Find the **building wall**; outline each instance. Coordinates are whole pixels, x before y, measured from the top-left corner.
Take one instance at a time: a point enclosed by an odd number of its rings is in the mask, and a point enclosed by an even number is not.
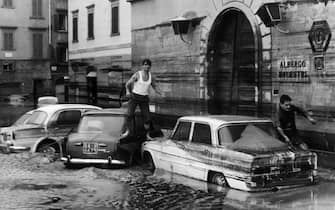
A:
[[[209,97],[209,93],[206,78],[208,71],[208,61],[206,56],[208,48],[208,41],[209,35],[220,13],[228,8],[237,8],[245,14],[253,27],[258,49],[256,53],[258,61],[255,65],[260,75],[261,89],[257,96],[261,106],[258,111],[260,116],[264,115],[275,119],[280,95],[289,94],[293,99],[295,103],[313,112],[314,116],[318,121],[317,125],[312,125],[306,120],[299,116],[297,121],[299,130],[309,139],[317,139],[310,144],[315,148],[324,150],[335,151],[335,144],[332,140],[334,136],[332,129],[334,125],[334,106],[332,102],[334,94],[334,75],[333,71],[334,61],[334,17],[335,1],[312,1],[300,0],[285,2],[281,6],[282,20],[276,27],[267,27],[256,13],[263,4],[277,2],[282,3],[282,1],[269,0],[257,1],[244,0],[240,1],[198,0],[143,1],[129,0],[132,4],[132,16],[133,60],[134,68],[139,68],[141,59],[148,57],[153,60],[152,72],[157,76],[159,84],[163,90],[163,96],[152,95],[152,101],[156,108],[156,113],[171,115],[200,114],[209,112],[206,103]],[[314,21],[326,20],[333,35],[327,51],[318,53],[313,52],[308,37]],[[191,14],[203,19],[196,27],[184,37],[185,43],[179,36],[174,35],[171,24],[171,20],[179,16],[186,16]],[[307,78],[279,76],[284,72],[296,72],[301,71],[308,75]],[[314,57],[324,55],[324,69],[316,70]],[[287,67],[288,62],[303,62],[303,66]]]
[[[50,65],[51,77],[53,85],[53,90],[54,94],[58,97],[59,102],[65,102],[66,98],[65,94],[67,86],[66,82],[64,81],[64,77],[68,76],[68,16],[68,0],[54,0],[50,2],[50,23],[51,27],[50,34],[50,49],[49,47],[50,55]],[[59,20],[61,19],[64,14],[65,19],[64,24],[65,27],[63,28]],[[60,54],[61,48],[65,49],[65,58],[64,60]]]
[[[97,75],[98,91],[98,97],[102,98],[117,97],[112,95],[113,90],[117,90],[121,88],[121,73],[113,72],[105,69],[131,69],[131,55],[130,4],[123,0],[115,2],[119,2],[119,35],[111,35],[111,1],[107,0],[71,0],[69,3],[68,13],[69,21],[69,58],[71,66],[70,68],[71,94],[76,97],[76,101],[84,100],[87,95],[86,87],[87,83],[86,77],[89,71],[95,71]],[[87,40],[87,22],[88,20],[86,7],[94,4],[94,39]],[[72,12],[78,10],[78,42],[73,42],[72,38],[73,30],[72,19],[73,17]]]
[[[207,109],[206,100],[208,100],[207,79],[207,43],[209,34],[216,19],[220,13],[228,8],[234,7],[242,10],[248,17],[252,25],[255,34],[259,35],[256,44],[261,52],[258,56],[262,57],[260,63],[254,64],[264,69],[263,74],[269,74],[270,76],[263,77],[271,77],[269,73],[268,69],[271,64],[271,42],[270,29],[265,27],[257,17],[253,15],[262,4],[262,1],[214,1],[188,0],[180,1],[176,0],[168,1],[158,0],[156,1],[132,1],[132,21],[133,43],[133,61],[135,68],[139,65],[141,60],[145,57],[150,57],[153,61],[152,72],[156,74],[164,91],[163,97],[153,96],[156,106],[156,111],[165,114],[174,113],[180,115],[206,113]],[[180,36],[174,34],[171,24],[171,20],[181,16],[191,17],[196,16],[201,20],[200,24],[196,25],[191,32],[183,36],[184,42]],[[262,94],[266,95],[271,94],[271,89],[267,86]],[[271,102],[271,99],[265,98],[266,103]],[[172,107],[171,104],[179,104]],[[272,109],[271,105],[268,109]]]
[[[13,93],[20,94],[22,93],[27,94],[32,94],[33,80],[34,78],[45,79],[50,78],[48,55],[48,24],[49,20],[48,9],[48,0],[42,0],[42,18],[32,18],[32,1],[23,1],[13,0],[13,8],[8,8],[0,7],[0,45],[1,77],[0,82],[4,87],[7,84],[13,84],[12,88],[2,89],[0,95],[15,94]],[[34,31],[38,31],[43,34],[43,57],[39,58],[33,58],[32,34]],[[3,35],[2,31],[9,27],[14,27],[14,50],[10,51],[5,51],[3,48]],[[4,62],[15,62],[15,70],[10,72],[4,72],[2,66]]]

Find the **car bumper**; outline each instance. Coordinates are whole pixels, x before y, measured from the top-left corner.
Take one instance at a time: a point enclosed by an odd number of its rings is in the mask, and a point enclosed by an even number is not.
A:
[[[121,160],[116,160],[111,158],[107,159],[86,159],[76,158],[62,157],[61,159],[64,163],[75,164],[101,164],[118,165],[125,165],[126,163],[125,161]]]
[[[11,152],[21,152],[30,151],[30,147],[18,146],[11,146],[7,144],[3,143],[4,144],[0,144],[0,148],[4,151]]]

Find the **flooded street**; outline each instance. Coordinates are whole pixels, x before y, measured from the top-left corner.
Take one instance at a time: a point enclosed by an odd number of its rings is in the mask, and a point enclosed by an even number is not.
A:
[[[261,209],[288,209],[315,210],[319,209],[326,210],[335,209],[335,170],[321,168],[319,172],[320,178],[319,183],[315,185],[289,189],[284,189],[273,192],[251,193],[221,187],[170,173],[158,169],[153,174],[139,166],[134,166],[130,168],[118,168],[110,169],[91,167],[72,169],[66,169],[61,161],[39,154],[24,153],[0,154],[0,210],[33,210],[37,209],[44,210],[87,209],[93,210],[114,209],[230,209],[250,209],[254,210]],[[8,124],[30,108],[23,106],[1,108],[0,116],[4,116],[1,121],[2,125]]]
[[[153,174],[137,166],[121,169],[106,169],[91,167],[76,169],[65,169],[61,161],[53,161],[41,155],[24,153],[20,154],[0,154],[0,188],[1,210],[14,209],[90,209],[94,210],[107,209],[327,209],[335,209],[335,174],[334,170],[320,169],[320,183],[316,185],[282,190],[274,192],[251,193],[225,188],[158,170]]]

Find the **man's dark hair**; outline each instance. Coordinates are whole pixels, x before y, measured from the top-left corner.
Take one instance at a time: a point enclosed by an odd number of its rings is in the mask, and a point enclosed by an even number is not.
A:
[[[283,95],[281,95],[280,100],[281,105],[282,104],[288,101],[292,101],[291,97],[285,94]]]
[[[142,64],[143,65],[147,64],[147,65],[151,66],[151,60],[147,58],[145,59],[143,59]]]

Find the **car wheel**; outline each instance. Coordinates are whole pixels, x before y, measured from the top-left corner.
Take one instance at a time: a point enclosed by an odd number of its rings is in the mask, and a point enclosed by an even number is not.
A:
[[[221,173],[215,173],[212,175],[211,176],[209,181],[214,184],[221,186],[225,186],[223,187],[227,186],[227,182],[223,174]]]
[[[144,168],[148,170],[153,173],[155,171],[155,167],[156,168],[151,155],[150,153],[145,153],[143,158],[144,164]]]

